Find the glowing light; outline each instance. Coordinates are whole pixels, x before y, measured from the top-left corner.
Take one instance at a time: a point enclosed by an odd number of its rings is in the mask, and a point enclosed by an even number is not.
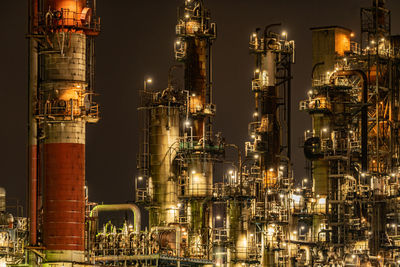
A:
[[[252,136],[251,134],[251,138],[255,139],[253,138],[257,137],[253,134]]]
[[[148,83],[152,83],[154,81],[150,78],[149,78],[145,81]]]
[[[196,174],[196,171],[195,170],[191,170],[193,171],[190,173],[195,174]]]
[[[256,153],[254,156],[254,159],[258,159],[259,157],[258,153],[257,155]]]
[[[257,69],[256,68],[255,73],[260,73],[260,71],[261,70]]]
[[[323,132],[327,132],[329,130],[327,128],[323,128],[322,130]]]
[[[179,45],[182,43],[180,41],[176,41],[176,44]]]
[[[321,198],[319,199],[318,200],[318,204],[321,205],[325,205],[326,203],[326,198]]]
[[[284,166],[280,166],[279,168],[280,170],[284,170],[286,168]]]
[[[141,177],[140,175],[138,178],[139,181],[142,181],[143,179],[142,175]]]
[[[258,115],[258,112],[254,112],[253,115],[255,117],[259,116]]]
[[[233,174],[233,170],[230,170],[229,173],[231,176]]]
[[[355,253],[354,255],[353,253],[352,258],[355,259],[356,257]]]
[[[350,37],[354,37],[356,35],[352,32],[350,35]]]
[[[303,226],[301,226],[301,230],[304,230],[306,228]]]
[[[282,194],[278,195],[281,197],[279,198],[284,198],[284,195]]]
[[[270,167],[269,172],[273,172],[274,170],[275,169],[271,168]]]
[[[188,14],[189,13],[185,14],[185,18],[187,19],[191,16]]]
[[[327,73],[328,77],[330,74],[329,70]]]
[[[197,95],[194,93],[193,92],[192,97],[195,97]]]
[[[382,37],[381,42],[385,42],[385,38],[383,38]]]
[[[256,35],[258,34],[254,33],[252,35],[254,38],[258,36]]]
[[[375,40],[371,40],[371,44],[375,44]]]
[[[216,218],[216,220],[221,220],[221,216],[219,215],[217,215]]]
[[[75,87],[80,88],[81,88],[81,85],[78,85]]]
[[[365,173],[361,173],[361,176],[364,177],[367,175]]]
[[[177,205],[178,208],[181,208],[182,206],[181,202],[180,204],[179,202]]]
[[[133,225],[131,223],[129,226],[129,229],[133,229]]]
[[[293,234],[296,235],[297,235],[297,231],[293,231]]]
[[[308,92],[308,95],[312,95],[313,93],[312,89],[311,91],[310,89]]]
[[[188,126],[190,126],[190,121],[186,120],[188,121],[185,121],[185,125]]]
[[[394,228],[397,226],[394,224],[391,225],[393,229]]]
[[[280,34],[283,36],[287,36],[287,32],[285,31],[284,31]]]
[[[270,235],[274,234],[275,230],[274,227],[268,227],[267,232],[269,235]]]
[[[307,183],[308,181],[308,179],[306,178],[302,180],[304,181],[302,182]]]
[[[295,203],[295,204],[299,204],[301,200],[302,197],[299,195],[292,195],[292,198]]]

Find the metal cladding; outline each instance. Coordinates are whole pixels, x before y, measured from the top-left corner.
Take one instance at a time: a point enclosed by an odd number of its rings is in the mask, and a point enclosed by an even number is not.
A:
[[[85,141],[84,122],[79,123],[50,124],[46,130],[48,135],[43,146],[44,162],[44,196],[43,241],[48,250],[84,250],[85,198],[84,188],[85,184]]]
[[[174,176],[172,165],[176,155],[176,150],[179,146],[180,126],[180,112],[178,107],[159,106],[150,110],[149,140],[150,160],[150,169],[149,190],[154,206],[151,211],[150,218],[150,227],[154,226],[167,225],[175,222],[175,219],[179,216],[177,208],[177,185],[173,178]]]
[[[55,262],[69,261],[84,262],[85,214],[85,130],[87,122],[98,122],[98,107],[92,100],[94,82],[93,77],[94,70],[93,61],[94,42],[92,36],[99,34],[99,22],[95,15],[95,3],[81,0],[30,1],[30,32],[31,36],[30,49],[30,110],[31,114],[30,125],[30,215],[31,245],[39,245],[38,239],[46,249],[47,260]],[[40,232],[40,240],[35,236]],[[37,229],[38,221],[41,227]],[[43,208],[43,215],[39,212]]]

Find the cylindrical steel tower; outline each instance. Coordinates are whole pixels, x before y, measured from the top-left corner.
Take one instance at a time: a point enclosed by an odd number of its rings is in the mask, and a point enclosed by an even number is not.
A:
[[[154,107],[149,110],[150,114],[149,136],[150,166],[149,190],[152,201],[150,209],[150,228],[157,226],[167,226],[172,223],[175,223],[178,217],[177,198],[177,189],[176,178],[174,177],[172,164],[175,159],[177,149],[179,145],[180,121],[180,112],[179,107],[172,107],[167,105]]]
[[[43,245],[46,249],[47,261],[58,262],[84,262],[85,192],[85,130],[87,122],[98,122],[98,106],[92,102],[93,86],[93,50],[94,43],[92,37],[97,35],[99,31],[99,25],[97,20],[93,19],[93,10],[87,1],[81,0],[48,0],[46,1],[33,1],[31,5],[32,10],[31,33],[35,39],[31,44],[30,99],[31,104],[30,127],[30,191],[31,241],[32,245],[36,245],[36,232],[37,200],[39,195],[43,195],[42,239]],[[36,176],[39,172],[39,180],[43,185],[43,192],[39,192],[41,188],[37,186]],[[36,152],[36,143],[39,143],[39,153]]]
[[[184,62],[184,70],[185,89],[188,95],[188,106],[187,119],[184,126],[186,135],[190,137],[184,146],[186,156],[184,160],[186,171],[186,187],[184,195],[187,201],[186,212],[189,225],[189,246],[193,246],[192,256],[202,256],[207,255],[207,248],[211,238],[208,230],[212,223],[212,206],[208,199],[212,195],[213,179],[213,165],[212,154],[206,148],[210,146],[212,142],[211,138],[212,132],[211,120],[215,110],[212,100],[211,49],[212,42],[216,37],[216,25],[210,22],[210,14],[201,0],[186,1],[178,15],[178,24],[176,28],[178,39],[175,46],[177,60]]]

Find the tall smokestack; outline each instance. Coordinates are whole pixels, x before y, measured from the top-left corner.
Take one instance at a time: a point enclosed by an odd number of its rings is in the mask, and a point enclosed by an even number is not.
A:
[[[92,8],[83,0],[46,0],[44,4],[42,13],[31,21],[38,22],[38,27],[33,27],[32,35],[38,33],[46,38],[37,38],[40,46],[31,47],[30,90],[31,112],[30,137],[30,198],[31,230],[35,230],[31,237],[31,244],[36,245],[36,200],[38,193],[36,178],[38,162],[40,162],[39,178],[43,184],[43,220],[42,237],[43,245],[46,249],[47,261],[58,262],[84,262],[85,188],[85,131],[87,122],[98,122],[98,106],[92,102],[93,82],[90,78],[93,74],[93,66],[91,62],[94,44],[92,38],[99,34],[99,24],[97,19],[92,17]],[[37,2],[33,1],[31,7],[35,6]],[[39,146],[39,154],[34,150]],[[41,70],[39,78],[37,69]],[[37,161],[35,155],[40,155]],[[36,132],[41,134],[36,137]],[[34,129],[37,124],[38,130]],[[35,50],[40,47],[40,51]]]

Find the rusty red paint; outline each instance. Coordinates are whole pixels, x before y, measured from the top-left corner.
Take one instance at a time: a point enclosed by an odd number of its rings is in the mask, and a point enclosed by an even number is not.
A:
[[[85,144],[61,143],[56,144],[44,144],[44,218],[43,222],[44,242],[45,247],[49,250],[84,250],[85,192],[84,194],[85,178]]]
[[[37,154],[37,145],[32,145],[29,149],[29,171],[30,169],[29,178],[29,204],[30,232],[30,245],[36,245],[37,237],[36,235],[37,231],[37,182],[38,184],[37,177],[37,161],[38,163]]]

